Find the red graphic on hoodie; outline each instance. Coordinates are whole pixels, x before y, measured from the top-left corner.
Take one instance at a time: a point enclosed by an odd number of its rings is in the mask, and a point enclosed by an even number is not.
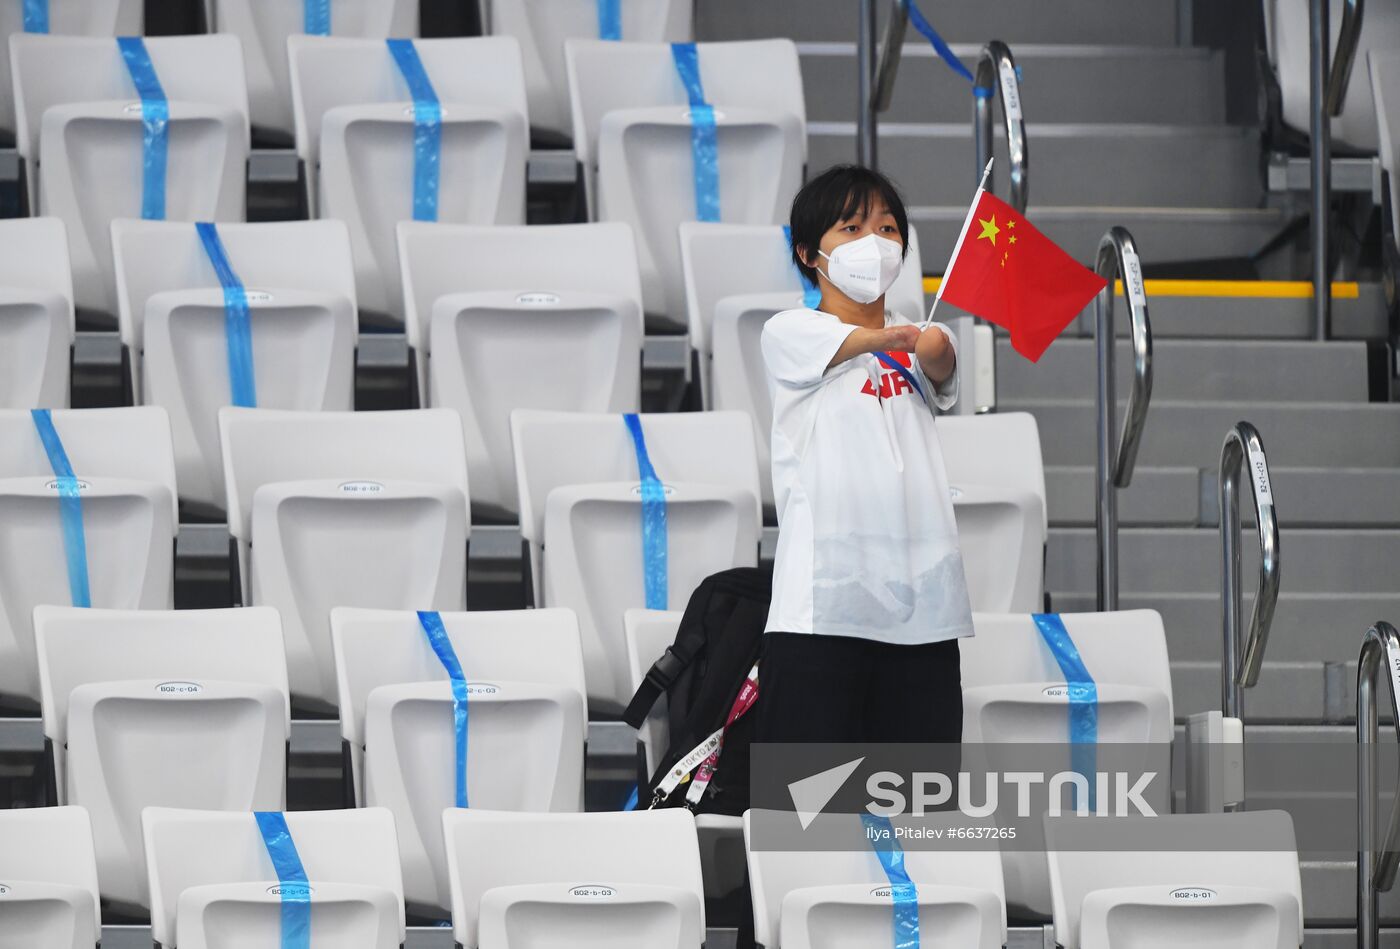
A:
[[[901,395],[908,394],[914,391],[907,379],[901,373],[894,371],[882,372],[878,393],[867,376],[860,393],[886,399]],[[911,354],[903,351],[882,353],[907,369],[912,368]]]

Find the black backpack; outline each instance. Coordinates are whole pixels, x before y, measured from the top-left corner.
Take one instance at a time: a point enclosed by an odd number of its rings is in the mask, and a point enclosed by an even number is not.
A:
[[[662,693],[668,696],[669,745],[649,783],[639,790],[639,805],[645,809],[653,797],[653,790],[679,759],[724,725],[734,701],[758,657],[771,597],[772,570],[761,568],[735,568],[712,575],[700,583],[687,603],[674,642],[651,668],[622,716],[633,728],[639,728]],[[749,806],[749,752],[757,710],[757,703],[727,731],[714,775],[695,811],[740,816]],[[658,807],[684,806],[688,783],[682,784]]]

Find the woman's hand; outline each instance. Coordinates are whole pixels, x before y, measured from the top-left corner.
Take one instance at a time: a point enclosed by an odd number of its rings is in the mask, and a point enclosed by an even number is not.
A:
[[[918,336],[916,345],[913,349],[924,375],[937,385],[944,383],[954,372],[956,360],[956,353],[946,334],[939,328],[932,325]]]
[[[883,341],[878,345],[874,346],[871,351],[894,351],[915,352],[922,335],[921,331],[916,326],[909,324],[899,324],[879,330],[871,331],[880,335]]]
[[[852,331],[834,355],[827,367],[833,367],[858,355],[884,351],[895,351],[914,352],[921,334],[917,327],[909,324],[901,324],[877,329],[861,327]]]

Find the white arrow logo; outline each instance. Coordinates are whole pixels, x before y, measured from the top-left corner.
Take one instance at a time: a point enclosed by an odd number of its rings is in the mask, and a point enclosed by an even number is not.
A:
[[[792,783],[787,786],[802,828],[806,830],[864,760],[864,756]]]

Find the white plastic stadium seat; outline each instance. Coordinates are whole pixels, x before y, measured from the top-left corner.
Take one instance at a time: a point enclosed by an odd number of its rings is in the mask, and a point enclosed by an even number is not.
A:
[[[511,515],[518,515],[509,421],[512,408],[591,412],[629,412],[639,410],[643,322],[635,246],[630,228],[621,223],[542,226],[461,226],[408,222],[399,224],[399,257],[405,291],[408,343],[416,350],[420,389],[428,404],[461,412],[474,504]]]
[[[243,47],[252,124],[255,130],[266,130],[292,137],[294,125],[287,47],[287,37],[304,33],[306,0],[208,0],[211,7],[211,32],[236,34]],[[418,4],[412,0],[337,0],[330,4],[330,35],[374,39],[417,36],[418,31]]]
[[[398,831],[405,895],[410,905],[441,915],[451,906],[440,813],[455,805],[453,701],[448,678],[414,612],[340,609],[331,612],[343,740],[350,752],[357,806],[384,806],[393,813]],[[576,618],[570,610],[443,613],[440,617],[467,679],[469,696],[467,789],[469,806],[491,810],[583,811],[584,761],[587,721],[582,652]]]
[[[52,420],[79,483],[91,603],[95,607],[123,609],[173,609],[173,559],[177,522],[174,466],[167,415],[156,407],[53,411]],[[32,612],[37,604],[70,604],[72,600],[57,481],[30,411],[0,410],[0,551],[0,694],[40,701],[40,682],[34,647]]]
[[[11,37],[18,120],[17,147],[28,166],[31,205],[42,214],[61,218],[67,228],[77,306],[115,314],[117,310],[109,227],[114,219],[143,217],[143,118],[139,98],[116,40],[27,35]],[[169,105],[165,209],[166,220],[242,220],[245,215],[245,180],[249,144],[248,111],[241,53],[236,38],[224,36],[183,36],[147,39],[145,45]]]
[[[160,949],[229,949],[280,945],[282,889],[254,814],[151,807],[143,813],[142,823],[151,897],[152,938]],[[392,816],[382,808],[291,812],[283,815],[310,886],[310,946],[314,949],[396,949],[406,938],[404,907]]]
[[[170,413],[181,498],[219,511],[225,499],[216,412],[231,401],[224,295],[194,224],[124,220],[112,223],[121,337],[129,352],[137,401],[162,406]],[[353,410],[357,317],[353,267],[347,229],[340,221],[222,224],[217,229],[231,267],[245,286],[252,332],[255,387],[258,407],[295,410]]]
[[[749,810],[743,817],[753,901],[755,941],[767,949],[849,949],[890,943],[893,914],[889,881],[874,847],[860,847],[866,836],[858,814],[827,817],[851,822],[852,847],[825,851],[782,851],[758,849],[754,846],[753,821],[791,819],[792,815]],[[999,949],[1008,939],[1001,862],[996,850],[929,850],[910,847],[904,849],[904,868],[917,889],[921,932],[934,934],[935,945],[973,949]],[[956,815],[892,820],[894,826],[971,826],[967,818]]]
[[[678,224],[697,219],[689,98],[676,70],[670,45],[571,39],[565,43],[576,156],[582,165],[591,218],[598,220],[620,220],[632,224],[637,234],[646,313],[684,324],[686,304],[677,239]],[[805,106],[796,48],[788,39],[698,44],[699,73],[707,101],[715,110],[720,221],[745,224],[776,224],[786,219],[792,199],[801,184],[806,157]]]
[[[0,949],[93,949],[101,937],[101,923],[96,864],[88,813],[81,807],[0,808]]]
[[[745,854],[742,820],[738,817],[721,814],[696,814],[696,821],[706,899],[721,899],[745,881]],[[623,615],[630,678],[628,687],[635,693],[651,667],[674,641],[684,611],[659,611],[629,608]],[[662,694],[639,730],[639,738],[643,748],[647,775],[653,774],[669,744],[666,695]],[[646,804],[646,787],[640,787],[641,803]]]
[[[350,229],[361,307],[404,320],[396,244],[396,223],[414,218],[415,153],[413,100],[385,41],[293,36],[289,41],[297,152],[304,162],[313,216],[344,219]],[[511,37],[417,40],[414,44],[442,109],[437,220],[445,223],[524,224],[528,126],[525,89],[518,45]]]
[[[1063,672],[1029,614],[978,614],[973,614],[977,635],[961,642],[965,750],[985,756],[988,767],[997,767],[996,743],[1016,747],[1031,743],[1067,743],[1069,739],[1068,703]],[[1062,620],[1097,688],[1097,741],[1122,743],[1132,748],[1169,748],[1173,737],[1174,709],[1165,632],[1160,615],[1151,609],[1103,613],[1060,614]],[[1049,915],[1050,893],[1044,860],[1024,842],[1004,855],[1008,901],[1036,915]],[[1166,784],[1154,783],[1144,796],[1157,813],[1169,813],[1172,802],[1154,793]]]
[[[328,615],[335,605],[395,609],[464,610],[468,532],[466,464],[457,414],[446,410],[362,412],[297,412],[225,407],[219,413],[229,529],[237,543],[243,602],[277,607],[282,615],[292,696],[334,708],[336,689]]]
[[[564,41],[571,37],[601,37],[597,0],[555,0],[546,5],[533,0],[487,0],[488,20],[492,34],[514,36],[521,44],[532,128],[568,138],[572,132],[564,53]],[[627,42],[682,42],[692,40],[693,0],[618,0],[621,39]]]
[[[773,314],[803,305],[803,289],[782,227],[771,225],[736,225],[690,221],[679,225],[681,262],[684,281],[689,342],[698,359],[698,372],[703,408],[745,411],[754,417],[765,510],[774,510],[771,470],[772,401],[759,343],[763,326]],[[922,286],[922,267],[916,235],[911,228],[908,254],[899,278],[886,296],[886,308],[917,323],[926,317]]]
[[[1034,416],[1022,411],[970,416],[940,416],[937,428],[954,509],[973,610],[979,612],[1033,612],[1043,609],[1044,557],[1048,531],[1045,479],[1038,430]]]
[[[1279,86],[1283,122],[1290,128],[1304,135],[1309,134],[1310,122],[1309,61],[1309,0],[1263,0],[1266,52]],[[1373,3],[1366,6],[1355,54],[1356,58],[1340,114],[1330,120],[1333,143],[1373,155],[1378,149],[1377,109],[1371,84],[1367,81],[1366,65],[1369,52],[1400,49],[1400,7],[1392,3]],[[1336,50],[1345,0],[1330,0],[1329,49]]]
[[[1292,818],[1285,810],[1220,814],[1177,814],[1150,818],[1046,817],[1045,824],[1054,907],[1055,938],[1061,949],[1165,949],[1182,946],[1208,949],[1295,949],[1303,943],[1303,908],[1299,864]],[[1237,842],[1238,850],[1223,849]]]
[[[1397,163],[1396,143],[1400,136],[1400,49],[1382,50],[1373,48],[1368,55],[1369,77],[1374,99],[1379,141],[1379,157],[1382,170],[1389,176],[1393,234],[1400,234],[1400,202],[1397,198],[1397,191],[1400,187],[1400,167]]]
[[[91,813],[102,897],[128,905],[149,906],[140,840],[140,814],[148,806],[193,807],[227,810],[280,810],[285,804],[286,749],[291,727],[280,623],[272,609],[161,611],[102,610],[41,606],[34,611],[42,688],[44,732],[51,749],[60,802],[81,805]]]
[[[69,404],[70,354],[74,333],[73,289],[64,224],[56,218],[31,218],[0,221],[0,408],[66,408]]]
[[[703,898],[694,819],[685,809],[577,814],[527,814],[454,809],[443,812],[452,894],[453,936],[462,949],[523,949],[560,945],[604,949],[700,949],[705,938]]]
[[[90,36],[113,37],[125,35],[140,35],[143,31],[144,0],[48,0],[49,33],[70,36]],[[0,7],[0,65],[0,131],[11,136],[15,131],[15,107],[12,86],[8,37],[24,32],[23,3],[2,3]]]
[[[510,417],[520,503],[522,540],[527,544],[535,605],[572,607],[578,614],[583,638],[590,708],[619,712],[631,697],[623,624],[625,609],[645,605],[641,491],[634,443],[622,416],[518,410]],[[669,606],[680,608],[705,576],[734,566],[755,566],[760,525],[758,477],[750,418],[737,412],[644,414],[640,420],[650,460],[666,494]]]

